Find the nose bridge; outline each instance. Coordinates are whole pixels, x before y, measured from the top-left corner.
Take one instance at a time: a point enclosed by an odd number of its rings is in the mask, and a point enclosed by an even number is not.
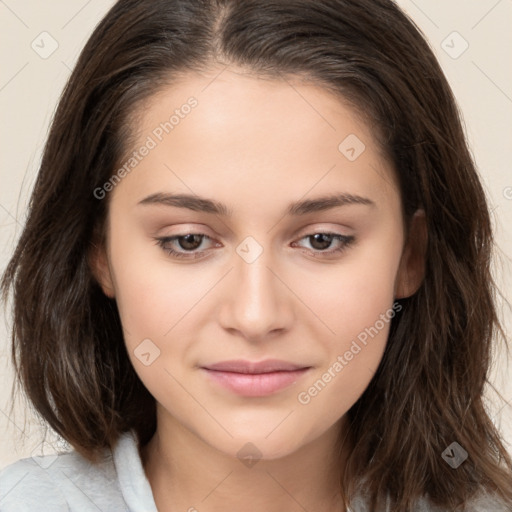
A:
[[[234,270],[228,294],[224,307],[223,323],[224,327],[239,330],[246,338],[261,338],[271,331],[285,327],[290,320],[291,316],[290,304],[286,297],[286,288],[276,276],[271,251],[263,248],[253,237],[247,237],[236,249],[234,257]]]

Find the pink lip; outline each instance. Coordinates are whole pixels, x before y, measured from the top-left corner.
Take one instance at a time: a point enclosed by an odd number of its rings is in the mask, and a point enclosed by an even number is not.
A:
[[[284,361],[274,359],[257,362],[253,362],[241,360],[226,361],[213,364],[202,368],[213,380],[235,393],[240,395],[249,396],[265,396],[276,392],[290,385],[295,382],[311,368]]]

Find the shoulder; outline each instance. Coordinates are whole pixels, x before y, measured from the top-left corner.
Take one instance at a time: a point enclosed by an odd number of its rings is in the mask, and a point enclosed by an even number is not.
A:
[[[41,509],[41,500],[44,499],[47,504],[55,510],[67,510],[66,502],[64,498],[47,474],[36,462],[29,458],[18,461],[4,468],[0,473],[0,511],[7,512],[18,510],[22,512]]]
[[[126,510],[118,482],[111,454],[107,453],[99,463],[92,464],[76,452],[72,451],[68,453],[38,457],[24,458],[4,468],[0,473],[0,511],[5,512],[33,512],[42,511],[46,512],[104,510]]]
[[[510,512],[510,506],[505,503],[502,499],[495,495],[493,495],[480,491],[476,496],[469,500],[464,506],[463,512]],[[431,503],[428,498],[425,497],[418,502],[418,512],[448,512],[446,508],[442,508]]]
[[[485,493],[480,493],[475,499],[471,501],[468,508],[468,512],[510,512],[511,509],[509,504],[507,504],[498,496]]]
[[[500,497],[481,491],[464,505],[463,512],[512,512],[510,505],[506,504]],[[436,505],[431,500],[428,495],[424,495],[417,500],[413,505],[411,510],[414,512],[450,512],[450,509]],[[360,489],[358,493],[353,500],[348,510],[350,512],[370,512],[369,498],[364,489]],[[379,509],[378,512],[392,512],[393,508],[389,494],[386,497],[386,504]]]

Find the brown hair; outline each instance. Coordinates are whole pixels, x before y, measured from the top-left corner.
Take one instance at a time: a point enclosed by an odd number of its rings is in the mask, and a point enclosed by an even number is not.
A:
[[[458,110],[449,86],[429,46],[415,25],[391,0],[119,0],[100,22],[83,50],[61,98],[49,133],[23,233],[2,279],[3,300],[13,290],[12,354],[17,375],[31,402],[50,426],[92,462],[102,448],[114,446],[121,432],[135,428],[142,445],[150,439],[156,429],[155,400],[144,387],[128,360],[115,301],[106,297],[92,275],[88,257],[92,242],[102,233],[109,200],[99,201],[92,192],[110,178],[134,139],[133,121],[137,105],[186,72],[206,70],[215,62],[236,65],[256,74],[273,78],[302,77],[340,95],[369,118],[399,178],[405,221],[420,207],[425,211],[428,230],[425,282],[411,298],[401,300],[402,310],[393,320],[384,357],[368,388],[348,413],[352,446],[342,484],[346,497],[365,478],[373,509],[388,492],[396,511],[407,511],[422,494],[437,504],[455,511],[482,489],[498,495],[512,505],[512,461],[484,407],[483,392],[487,380],[493,340],[501,330],[495,306],[496,289],[490,270],[493,233],[485,195],[466,143]],[[469,458],[454,471],[440,455],[455,440],[469,453]]]

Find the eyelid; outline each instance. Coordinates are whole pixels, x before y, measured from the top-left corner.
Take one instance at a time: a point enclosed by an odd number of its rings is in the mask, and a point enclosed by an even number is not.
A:
[[[350,236],[353,229],[346,225],[341,225],[338,223],[336,223],[336,227],[332,227],[333,223],[318,222],[316,223],[308,224],[306,227],[302,228],[295,232],[293,236],[295,238],[302,238],[305,236],[314,234],[319,233],[325,233],[334,234],[342,236]],[[340,230],[346,230],[346,233],[340,232]]]

